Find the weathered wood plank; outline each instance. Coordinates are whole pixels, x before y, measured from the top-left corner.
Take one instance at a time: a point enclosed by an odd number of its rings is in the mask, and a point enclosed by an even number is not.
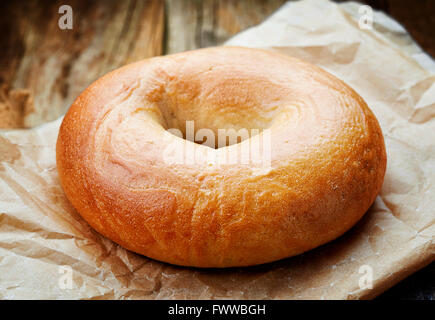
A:
[[[261,21],[282,4],[284,0],[219,1],[215,0],[175,0],[166,2],[166,13],[168,32],[164,42],[165,10],[164,0],[129,0],[125,1],[103,0],[89,2],[77,0],[73,0],[69,3],[73,9],[74,22],[72,30],[61,30],[57,23],[60,16],[58,10],[63,1],[43,2],[35,0],[22,1],[6,2],[1,4],[0,26],[5,36],[0,44],[3,53],[0,57],[0,127],[31,127],[54,119],[63,114],[77,95],[87,86],[101,75],[126,63],[164,53],[169,53],[221,44],[232,35]]]
[[[86,1],[74,0],[69,2],[73,10],[73,30],[62,30],[58,27],[59,9],[64,1],[44,2],[32,0],[4,2],[1,6],[0,25],[4,35],[0,45],[1,52],[0,61],[0,127],[31,127],[54,119],[63,114],[78,94],[93,81],[105,73],[122,65],[140,59],[162,54],[164,22],[164,2],[160,0],[134,0],[120,1],[112,0]]]
[[[165,52],[167,54],[211,46],[219,45],[236,33],[261,22],[283,4],[286,0],[248,0],[244,1],[228,0],[166,0],[167,30]]]

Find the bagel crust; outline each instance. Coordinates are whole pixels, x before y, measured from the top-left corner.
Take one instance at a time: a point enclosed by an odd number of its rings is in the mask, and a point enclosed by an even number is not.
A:
[[[381,129],[375,117],[362,98],[345,83],[316,66],[288,56],[264,50],[233,47],[217,47],[197,50],[139,61],[111,72],[90,85],[72,104],[61,125],[57,142],[57,165],[61,184],[68,199],[86,221],[101,234],[128,249],[151,258],[177,265],[201,267],[227,267],[257,265],[296,255],[331,241],[344,233],[360,219],[374,201],[381,187],[386,169],[386,151]],[[185,121],[194,121],[195,130],[207,128],[217,133],[219,129],[260,129],[259,138],[269,131],[270,143],[270,160],[266,169],[262,163],[231,163],[215,166],[204,160],[170,162],[163,160],[169,146],[187,146],[195,153],[207,152],[215,156],[239,150],[255,137],[216,149],[181,138],[169,132],[170,128],[179,128],[183,133]]]

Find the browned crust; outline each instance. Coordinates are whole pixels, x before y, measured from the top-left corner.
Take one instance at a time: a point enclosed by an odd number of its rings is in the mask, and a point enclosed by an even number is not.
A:
[[[361,97],[344,83],[319,68],[296,59],[263,50],[229,47],[220,47],[193,51],[141,61],[116,70],[97,80],[78,97],[69,110],[60,128],[57,145],[57,164],[61,183],[69,200],[88,223],[99,232],[128,249],[155,259],[179,265],[206,267],[246,266],[269,262],[298,254],[335,239],[355,224],[372,204],[382,184],[386,167],[386,155],[383,137],[378,122]],[[173,121],[188,120],[192,116],[200,124],[218,126],[226,122],[269,126],[272,131],[272,170],[254,175],[250,167],[239,165],[210,169],[200,165],[167,165],[160,159],[169,138],[157,129]],[[288,110],[293,110],[289,122],[275,124],[272,120]],[[169,110],[176,114],[176,118],[169,118],[164,114]]]

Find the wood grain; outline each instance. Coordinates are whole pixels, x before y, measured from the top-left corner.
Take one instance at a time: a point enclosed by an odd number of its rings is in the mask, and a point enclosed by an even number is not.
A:
[[[162,54],[164,22],[164,2],[159,0],[97,1],[84,1],[74,0],[69,2],[73,10],[74,25],[72,30],[61,30],[58,26],[59,15],[58,10],[64,1],[46,2],[33,0],[2,3],[1,11],[9,13],[0,15],[0,25],[5,37],[1,44],[1,50],[6,53],[0,56],[0,127],[30,127],[53,120],[63,114],[77,95],[93,81],[105,73],[131,61]]]
[[[261,22],[286,0],[250,0],[246,1],[218,0],[131,0],[123,1],[109,0],[87,1],[73,0],[68,3],[73,9],[73,18],[74,22],[72,30],[62,30],[58,27],[59,9],[63,1],[40,2],[36,0],[3,2],[1,6],[0,25],[4,37],[0,45],[3,53],[0,57],[0,128],[32,127],[55,119],[65,112],[76,96],[94,80],[111,70],[130,62],[157,55],[177,52],[221,44],[237,32]],[[165,30],[165,9],[166,13],[166,33]]]
[[[224,0],[166,0],[166,8],[167,24],[165,54],[173,53],[200,48],[219,45],[228,39],[233,35],[247,28],[260,23],[283,4],[286,0],[248,0],[244,1]]]

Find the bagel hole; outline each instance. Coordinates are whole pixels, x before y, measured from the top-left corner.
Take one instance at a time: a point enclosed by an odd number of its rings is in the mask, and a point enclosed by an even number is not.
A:
[[[236,77],[223,77],[218,75],[216,78],[207,76],[207,85],[203,85],[201,77],[205,74],[195,70],[195,77],[185,79],[181,77],[167,83],[161,99],[158,104],[161,117],[161,122],[165,129],[180,138],[215,149],[226,147],[240,143],[257,135],[270,128],[282,112],[285,106],[282,102],[283,91],[282,87],[266,79],[252,79],[239,70],[241,74]],[[267,100],[263,93],[268,91]]]
[[[164,128],[170,133],[180,138],[215,149],[226,147],[239,143],[261,133],[263,128],[258,129],[256,128],[241,128],[237,126],[236,128],[229,127],[228,125],[224,128],[204,128],[206,127],[195,128],[195,120],[186,120],[185,126],[179,125],[175,127]]]

